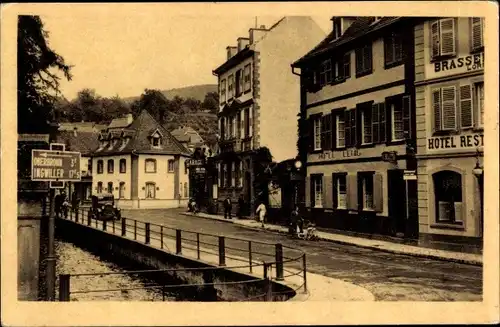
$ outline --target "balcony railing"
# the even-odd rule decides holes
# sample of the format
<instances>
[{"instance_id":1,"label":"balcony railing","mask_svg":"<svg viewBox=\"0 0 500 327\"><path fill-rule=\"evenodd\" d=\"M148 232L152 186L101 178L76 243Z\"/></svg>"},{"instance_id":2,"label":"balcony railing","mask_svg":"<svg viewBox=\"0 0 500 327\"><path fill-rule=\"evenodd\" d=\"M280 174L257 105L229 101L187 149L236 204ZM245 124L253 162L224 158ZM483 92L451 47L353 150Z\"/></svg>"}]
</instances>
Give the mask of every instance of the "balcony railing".
<instances>
[{"instance_id":1,"label":"balcony railing","mask_svg":"<svg viewBox=\"0 0 500 327\"><path fill-rule=\"evenodd\" d=\"M242 144L241 139L237 138L233 138L229 139L221 140L219 143L220 148L222 153L229 152L238 152L242 151Z\"/></svg>"}]
</instances>

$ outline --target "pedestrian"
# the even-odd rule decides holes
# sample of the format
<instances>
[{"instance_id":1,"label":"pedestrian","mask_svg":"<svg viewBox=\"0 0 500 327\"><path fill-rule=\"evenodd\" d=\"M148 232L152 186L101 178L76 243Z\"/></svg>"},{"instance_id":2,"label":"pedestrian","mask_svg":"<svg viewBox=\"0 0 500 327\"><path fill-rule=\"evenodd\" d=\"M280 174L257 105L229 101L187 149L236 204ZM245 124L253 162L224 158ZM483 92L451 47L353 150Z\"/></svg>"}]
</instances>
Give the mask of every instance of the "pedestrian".
<instances>
[{"instance_id":1,"label":"pedestrian","mask_svg":"<svg viewBox=\"0 0 500 327\"><path fill-rule=\"evenodd\" d=\"M76 191L77 190L73 191L71 198L72 204L72 209L75 214L78 210L79 204L79 199Z\"/></svg>"},{"instance_id":2,"label":"pedestrian","mask_svg":"<svg viewBox=\"0 0 500 327\"><path fill-rule=\"evenodd\" d=\"M299 216L298 209L297 205L291 213L290 232L290 233L292 236L296 236L297 234L297 228Z\"/></svg>"},{"instance_id":3,"label":"pedestrian","mask_svg":"<svg viewBox=\"0 0 500 327\"><path fill-rule=\"evenodd\" d=\"M232 219L231 215L232 207L231 200L228 196L224 201L224 219Z\"/></svg>"},{"instance_id":4,"label":"pedestrian","mask_svg":"<svg viewBox=\"0 0 500 327\"><path fill-rule=\"evenodd\" d=\"M242 193L240 195L238 201L238 218L241 219L242 217L243 209L245 204Z\"/></svg>"},{"instance_id":5,"label":"pedestrian","mask_svg":"<svg viewBox=\"0 0 500 327\"><path fill-rule=\"evenodd\" d=\"M264 221L266 213L266 207L264 203L262 201L259 206L257 208L256 212L259 216L259 219L261 223L261 225L264 229Z\"/></svg>"}]
</instances>

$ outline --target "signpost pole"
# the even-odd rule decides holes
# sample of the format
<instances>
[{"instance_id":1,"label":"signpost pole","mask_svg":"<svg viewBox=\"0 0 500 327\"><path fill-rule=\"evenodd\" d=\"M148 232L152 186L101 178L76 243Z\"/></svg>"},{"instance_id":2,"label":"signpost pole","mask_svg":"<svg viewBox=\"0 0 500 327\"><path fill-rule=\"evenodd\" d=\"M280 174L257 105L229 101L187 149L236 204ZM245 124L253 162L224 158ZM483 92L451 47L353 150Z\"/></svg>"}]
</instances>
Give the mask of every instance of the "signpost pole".
<instances>
[{"instance_id":1,"label":"signpost pole","mask_svg":"<svg viewBox=\"0 0 500 327\"><path fill-rule=\"evenodd\" d=\"M48 223L48 253L46 261L47 263L46 279L47 293L46 295L47 301L55 301L55 279L56 275L55 272L55 268L56 260L54 250L55 219L55 189L51 188L50 191L50 211Z\"/></svg>"}]
</instances>

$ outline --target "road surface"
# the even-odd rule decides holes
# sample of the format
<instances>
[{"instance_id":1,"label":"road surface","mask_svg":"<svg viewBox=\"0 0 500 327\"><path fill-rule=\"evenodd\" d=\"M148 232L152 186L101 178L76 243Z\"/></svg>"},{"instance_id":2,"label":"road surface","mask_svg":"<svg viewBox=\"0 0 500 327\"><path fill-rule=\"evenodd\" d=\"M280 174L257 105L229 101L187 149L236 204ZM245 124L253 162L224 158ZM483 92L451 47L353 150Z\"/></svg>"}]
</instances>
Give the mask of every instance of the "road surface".
<instances>
[{"instance_id":1,"label":"road surface","mask_svg":"<svg viewBox=\"0 0 500 327\"><path fill-rule=\"evenodd\" d=\"M353 283L363 287L372 292L377 300L388 301L482 301L482 267L450 262L394 254L375 250L323 241L306 241L292 239L284 235L267 231L252 230L238 225L197 217L187 216L180 214L186 209L157 209L155 210L123 210L123 217L141 220L174 228L206 233L273 243L281 243L285 246L299 247L307 254L308 271ZM259 248L257 244L255 252L266 251L272 256L272 250L267 247ZM237 245L235 241L234 245L246 249L244 242Z\"/></svg>"}]
</instances>

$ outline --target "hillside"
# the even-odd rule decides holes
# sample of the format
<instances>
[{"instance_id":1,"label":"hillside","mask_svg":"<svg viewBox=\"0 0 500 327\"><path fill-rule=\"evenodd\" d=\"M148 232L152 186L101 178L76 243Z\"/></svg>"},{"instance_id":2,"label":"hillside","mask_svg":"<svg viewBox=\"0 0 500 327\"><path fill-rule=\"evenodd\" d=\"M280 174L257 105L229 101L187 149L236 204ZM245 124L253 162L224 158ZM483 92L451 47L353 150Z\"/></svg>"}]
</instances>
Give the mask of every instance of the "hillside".
<instances>
[{"instance_id":1,"label":"hillside","mask_svg":"<svg viewBox=\"0 0 500 327\"><path fill-rule=\"evenodd\" d=\"M185 99L189 98L193 98L200 101L204 100L206 94L210 92L218 92L218 88L216 84L204 84L200 85L196 85L185 87L166 90L160 91L170 100L177 96ZM132 103L135 100L139 98L139 96L134 97L128 97L123 99L128 103Z\"/></svg>"}]
</instances>

